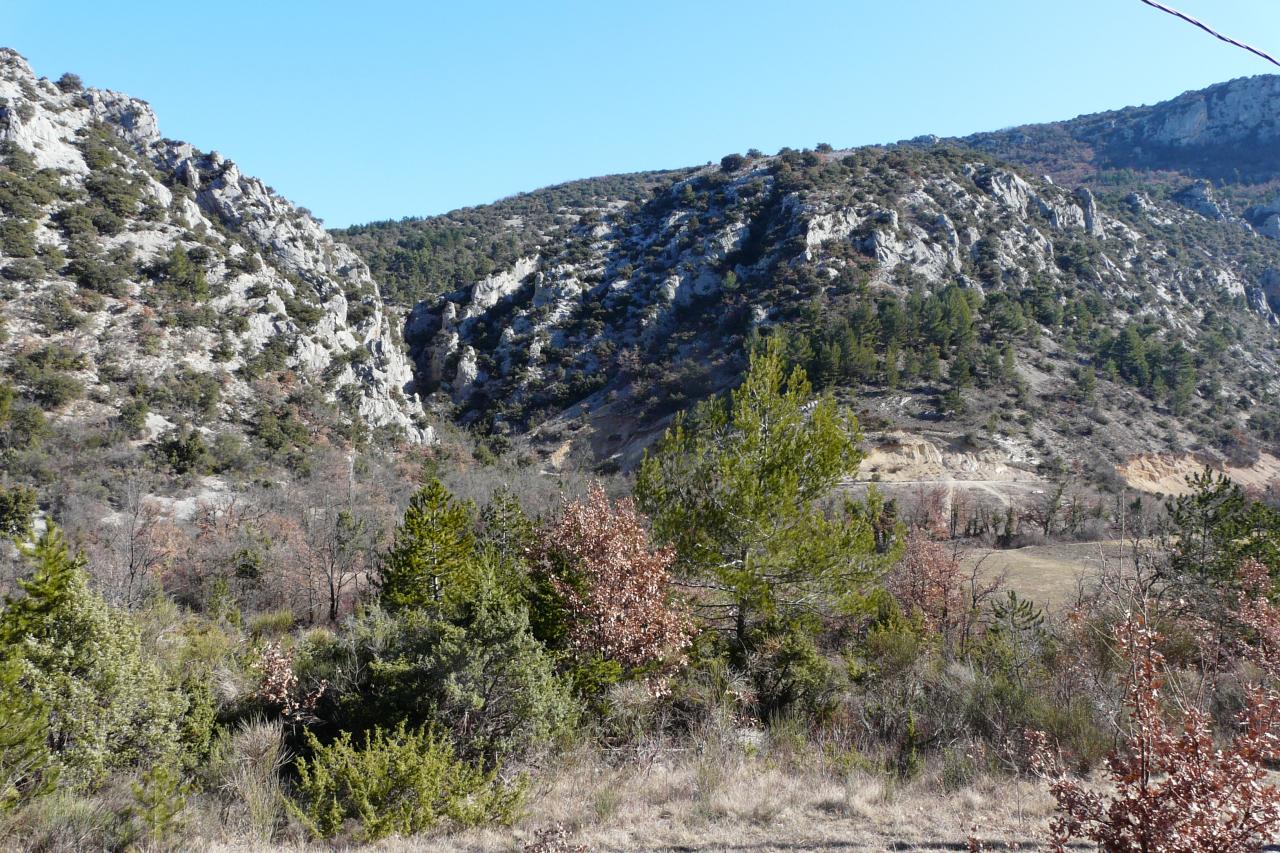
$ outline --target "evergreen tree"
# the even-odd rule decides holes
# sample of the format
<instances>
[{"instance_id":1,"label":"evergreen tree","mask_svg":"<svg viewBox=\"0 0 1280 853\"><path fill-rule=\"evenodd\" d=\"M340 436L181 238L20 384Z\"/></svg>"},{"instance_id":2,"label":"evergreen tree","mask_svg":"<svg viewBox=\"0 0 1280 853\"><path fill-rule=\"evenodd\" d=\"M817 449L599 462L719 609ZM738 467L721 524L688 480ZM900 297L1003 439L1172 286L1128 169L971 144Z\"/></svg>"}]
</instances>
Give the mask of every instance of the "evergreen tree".
<instances>
[{"instance_id":1,"label":"evergreen tree","mask_svg":"<svg viewBox=\"0 0 1280 853\"><path fill-rule=\"evenodd\" d=\"M786 375L781 347L772 340L764 353L753 353L744 383L725 399L707 401L691 419L680 415L651 453L646 454L637 476L636 493L643 509L651 516L655 537L677 547L677 571L719 593L712 610L727 617L740 661L745 660L752 628L764 619L783 626L820 592L839 597L854 595L879 567L872 524L846 507L845 513L830 518L818 507L842 478L855 472L861 459L859 426L851 413L838 407L830 394L812 401L810 385L801 369Z\"/></svg>"},{"instance_id":2,"label":"evergreen tree","mask_svg":"<svg viewBox=\"0 0 1280 853\"><path fill-rule=\"evenodd\" d=\"M17 486L11 489L0 488L0 536L5 536L19 542L25 541L31 534L33 517L37 508L36 492L28 486Z\"/></svg>"},{"instance_id":3,"label":"evergreen tree","mask_svg":"<svg viewBox=\"0 0 1280 853\"><path fill-rule=\"evenodd\" d=\"M949 381L953 389L959 391L969 387L973 384L973 372L972 365L967 354L963 352L957 352L951 360L948 372Z\"/></svg>"},{"instance_id":4,"label":"evergreen tree","mask_svg":"<svg viewBox=\"0 0 1280 853\"><path fill-rule=\"evenodd\" d=\"M346 663L344 677L358 685L339 708L337 723L350 731L407 720L412 725L432 723L443 727L466 754L492 761L545 745L571 722L576 709L566 682L556 674L553 657L531 632L527 609L501 586L490 560L481 557L472 568L467 596L448 596L441 607L407 609L391 617L374 610L354 626L353 658Z\"/></svg>"},{"instance_id":5,"label":"evergreen tree","mask_svg":"<svg viewBox=\"0 0 1280 853\"><path fill-rule=\"evenodd\" d=\"M936 296L931 295L923 301L919 322L921 331L929 342L937 347L947 346L950 342L951 328L941 302Z\"/></svg>"},{"instance_id":6,"label":"evergreen tree","mask_svg":"<svg viewBox=\"0 0 1280 853\"><path fill-rule=\"evenodd\" d=\"M900 343L905 339L905 334L908 324L902 308L897 298L890 296L881 299L877 306L878 321L881 331L881 339L887 348Z\"/></svg>"},{"instance_id":7,"label":"evergreen tree","mask_svg":"<svg viewBox=\"0 0 1280 853\"><path fill-rule=\"evenodd\" d=\"M52 527L25 551L35 567L31 576L21 581L22 597L7 598L0 619L0 640L20 670L22 687L47 710L47 739L59 767L61 778L74 788L93 787L110 770L142 764L171 750L178 738L177 720L185 710L185 701L142 654L139 631L128 615L114 610L89 589L82 557L72 555L58 528Z\"/></svg>"},{"instance_id":8,"label":"evergreen tree","mask_svg":"<svg viewBox=\"0 0 1280 853\"><path fill-rule=\"evenodd\" d=\"M1242 487L1224 474L1215 473L1206 468L1202 473L1186 477L1192 493L1171 499L1166 505L1168 532L1169 567L1174 577L1192 578L1217 585L1229 583L1245 559L1257 560L1274 573L1280 569L1280 512L1247 496Z\"/></svg>"},{"instance_id":9,"label":"evergreen tree","mask_svg":"<svg viewBox=\"0 0 1280 853\"><path fill-rule=\"evenodd\" d=\"M1088 403L1094 402L1096 395L1096 376L1093 366L1084 366L1077 369L1076 373L1077 391L1078 398L1081 402Z\"/></svg>"},{"instance_id":10,"label":"evergreen tree","mask_svg":"<svg viewBox=\"0 0 1280 853\"><path fill-rule=\"evenodd\" d=\"M973 346L976 341L976 333L974 328L972 308L963 289L953 286L947 289L945 297L945 312L949 343L955 348L968 348Z\"/></svg>"},{"instance_id":11,"label":"evergreen tree","mask_svg":"<svg viewBox=\"0 0 1280 853\"><path fill-rule=\"evenodd\" d=\"M1111 356L1121 377L1133 384L1146 389L1151 380L1151 373L1147 358L1145 344L1135 325L1131 323L1125 327L1113 344Z\"/></svg>"},{"instance_id":12,"label":"evergreen tree","mask_svg":"<svg viewBox=\"0 0 1280 853\"><path fill-rule=\"evenodd\" d=\"M23 802L51 790L58 775L48 744L48 711L44 704L23 685L21 663L11 657L0 659L0 737L0 816Z\"/></svg>"},{"instance_id":13,"label":"evergreen tree","mask_svg":"<svg viewBox=\"0 0 1280 853\"><path fill-rule=\"evenodd\" d=\"M1174 342L1167 350L1164 360L1164 372L1169 390L1170 407L1176 415L1186 414L1196 389L1196 370L1194 360L1190 352L1179 342Z\"/></svg>"},{"instance_id":14,"label":"evergreen tree","mask_svg":"<svg viewBox=\"0 0 1280 853\"><path fill-rule=\"evenodd\" d=\"M1002 350L1001 357L1001 377L1003 381L1012 383L1017 379L1016 358L1013 347L1009 344L1005 344Z\"/></svg>"},{"instance_id":15,"label":"evergreen tree","mask_svg":"<svg viewBox=\"0 0 1280 853\"><path fill-rule=\"evenodd\" d=\"M936 345L931 344L923 348L921 355L919 374L925 381L936 382L941 376L941 367L939 350Z\"/></svg>"},{"instance_id":16,"label":"evergreen tree","mask_svg":"<svg viewBox=\"0 0 1280 853\"><path fill-rule=\"evenodd\" d=\"M833 341L829 341L821 344L818 348L814 363L815 381L819 388L828 388L835 384L842 371L842 358L839 344Z\"/></svg>"},{"instance_id":17,"label":"evergreen tree","mask_svg":"<svg viewBox=\"0 0 1280 853\"><path fill-rule=\"evenodd\" d=\"M476 561L476 543L472 528L472 509L470 504L457 502L440 481L433 476L411 498L401 525L396 530L393 544L383 558L377 583L382 606L389 611L442 606L446 595L464 595L467 578Z\"/></svg>"},{"instance_id":18,"label":"evergreen tree","mask_svg":"<svg viewBox=\"0 0 1280 853\"><path fill-rule=\"evenodd\" d=\"M899 356L899 351L896 345L890 345L885 354L884 371L884 381L886 386L891 390L899 388L901 380L900 370L898 366Z\"/></svg>"}]
</instances>

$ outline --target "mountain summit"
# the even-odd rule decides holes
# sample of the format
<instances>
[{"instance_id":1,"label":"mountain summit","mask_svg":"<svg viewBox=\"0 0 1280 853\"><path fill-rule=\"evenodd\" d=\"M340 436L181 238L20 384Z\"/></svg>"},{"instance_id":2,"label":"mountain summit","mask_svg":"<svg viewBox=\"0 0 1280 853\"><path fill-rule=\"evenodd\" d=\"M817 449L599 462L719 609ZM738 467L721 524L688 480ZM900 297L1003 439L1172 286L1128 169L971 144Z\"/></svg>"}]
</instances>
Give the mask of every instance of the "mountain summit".
<instances>
[{"instance_id":1,"label":"mountain summit","mask_svg":"<svg viewBox=\"0 0 1280 853\"><path fill-rule=\"evenodd\" d=\"M1047 124L1026 126L965 137L964 143L1012 161L1040 169L1060 180L1075 180L1114 169L1166 170L1209 179L1239 183L1269 181L1280 176L1280 76L1265 75L1234 80L1191 92L1153 106L1133 107Z\"/></svg>"}]
</instances>

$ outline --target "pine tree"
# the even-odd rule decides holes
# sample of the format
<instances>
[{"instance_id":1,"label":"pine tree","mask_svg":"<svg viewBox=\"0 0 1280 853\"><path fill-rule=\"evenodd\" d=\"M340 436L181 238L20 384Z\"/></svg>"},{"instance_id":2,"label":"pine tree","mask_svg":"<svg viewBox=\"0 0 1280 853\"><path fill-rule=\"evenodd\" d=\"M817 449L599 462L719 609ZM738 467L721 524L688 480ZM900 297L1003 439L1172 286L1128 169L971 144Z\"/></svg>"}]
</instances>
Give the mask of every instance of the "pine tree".
<instances>
[{"instance_id":1,"label":"pine tree","mask_svg":"<svg viewBox=\"0 0 1280 853\"><path fill-rule=\"evenodd\" d=\"M972 307L961 288L953 286L946 291L944 310L949 341L952 346L961 349L972 347L976 341L976 333L974 328Z\"/></svg>"},{"instance_id":2,"label":"pine tree","mask_svg":"<svg viewBox=\"0 0 1280 853\"><path fill-rule=\"evenodd\" d=\"M1078 397L1081 402L1088 403L1094 402L1096 394L1096 376L1093 366L1083 366L1078 369L1076 373L1077 387Z\"/></svg>"},{"instance_id":3,"label":"pine tree","mask_svg":"<svg viewBox=\"0 0 1280 853\"><path fill-rule=\"evenodd\" d=\"M56 779L57 771L48 747L48 709L23 685L21 663L11 658L0 660L0 732L0 816L29 799L51 790Z\"/></svg>"},{"instance_id":4,"label":"pine tree","mask_svg":"<svg viewBox=\"0 0 1280 853\"><path fill-rule=\"evenodd\" d=\"M470 504L457 502L438 479L432 477L411 498L401 525L397 528L392 546L384 556L377 582L381 604L389 611L443 606L446 596L464 595L467 577L477 558L476 542L472 529L472 509Z\"/></svg>"},{"instance_id":5,"label":"pine tree","mask_svg":"<svg viewBox=\"0 0 1280 853\"><path fill-rule=\"evenodd\" d=\"M899 355L899 351L896 345L890 345L885 354L884 371L884 381L886 386L891 390L899 388L901 377L898 365Z\"/></svg>"},{"instance_id":6,"label":"pine tree","mask_svg":"<svg viewBox=\"0 0 1280 853\"><path fill-rule=\"evenodd\" d=\"M1164 361L1166 382L1170 390L1170 406L1175 415L1186 414L1196 389L1196 370L1194 360L1190 352L1178 341L1169 347Z\"/></svg>"},{"instance_id":7,"label":"pine tree","mask_svg":"<svg viewBox=\"0 0 1280 853\"><path fill-rule=\"evenodd\" d=\"M813 401L810 384L801 369L786 375L781 347L772 340L763 353L753 353L744 382L726 399L712 400L700 407L691 419L681 415L643 461L637 476L636 496L652 520L655 538L675 545L678 554L677 571L718 593L712 609L725 615L739 654L748 653L748 634L760 620L777 615L785 620L820 593L838 597L854 595L879 566L872 523L850 511L829 518L818 506L844 477L854 473L862 457L858 421L828 394Z\"/></svg>"},{"instance_id":8,"label":"pine tree","mask_svg":"<svg viewBox=\"0 0 1280 853\"><path fill-rule=\"evenodd\" d=\"M938 346L930 344L923 349L920 366L920 376L927 381L937 381L941 376L941 367Z\"/></svg>"},{"instance_id":9,"label":"pine tree","mask_svg":"<svg viewBox=\"0 0 1280 853\"><path fill-rule=\"evenodd\" d=\"M0 640L19 669L22 686L47 709L48 742L58 764L61 777L72 787L93 787L109 770L138 765L171 749L178 739L177 720L185 709L185 700L167 684L152 662L143 659L139 631L127 614L113 610L89 588L82 556L73 556L59 530L52 526L25 552L35 567L31 576L19 583L24 595L16 599L7 598L0 619Z\"/></svg>"},{"instance_id":10,"label":"pine tree","mask_svg":"<svg viewBox=\"0 0 1280 853\"><path fill-rule=\"evenodd\" d=\"M1001 378L1007 382L1014 382L1017 378L1016 359L1013 347L1006 343L1002 350L1001 357Z\"/></svg>"},{"instance_id":11,"label":"pine tree","mask_svg":"<svg viewBox=\"0 0 1280 853\"><path fill-rule=\"evenodd\" d=\"M1119 374L1129 382L1143 388L1147 387L1151 380L1150 368L1147 360L1145 343L1134 324L1129 324L1115 340L1112 356Z\"/></svg>"},{"instance_id":12,"label":"pine tree","mask_svg":"<svg viewBox=\"0 0 1280 853\"><path fill-rule=\"evenodd\" d=\"M953 357L949 366L948 376L952 388L959 391L971 386L973 382L973 373L971 361L966 353L958 352Z\"/></svg>"}]
</instances>

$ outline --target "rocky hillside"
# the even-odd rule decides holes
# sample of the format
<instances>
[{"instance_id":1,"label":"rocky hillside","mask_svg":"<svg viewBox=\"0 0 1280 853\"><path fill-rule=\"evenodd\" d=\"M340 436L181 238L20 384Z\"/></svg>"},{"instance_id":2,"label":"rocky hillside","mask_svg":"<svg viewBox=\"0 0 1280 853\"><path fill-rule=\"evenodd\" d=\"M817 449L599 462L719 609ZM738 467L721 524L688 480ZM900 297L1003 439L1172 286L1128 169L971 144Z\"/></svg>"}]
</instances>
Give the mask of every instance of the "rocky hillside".
<instances>
[{"instance_id":1,"label":"rocky hillside","mask_svg":"<svg viewBox=\"0 0 1280 853\"><path fill-rule=\"evenodd\" d=\"M206 153L163 137L147 103L115 92L84 88L70 74L56 83L36 77L21 55L0 49L0 295L4 321L0 357L19 418L11 420L5 441L11 448L28 446L28 431L71 422L109 431L135 443L194 429L208 446L223 437L264 444L279 452L324 429L370 428L419 442L430 437L400 336L401 319L386 308L366 265L350 248L333 240L314 219L216 152Z\"/></svg>"},{"instance_id":2,"label":"rocky hillside","mask_svg":"<svg viewBox=\"0 0 1280 853\"><path fill-rule=\"evenodd\" d=\"M1106 482L1134 458L1205 459L1249 467L1280 446L1275 312L1280 306L1280 208L1261 198L1265 183L1208 184L1232 162L1259 181L1273 130L1275 78L1258 78L1184 96L1169 104L963 140L922 139L894 146L727 156L719 166L646 177L646 197L638 198L639 181L615 197L598 185L576 193L590 202L556 208L559 230L523 240L524 222L493 210L470 213L490 226L471 245L509 247L490 272L418 304L406 326L422 389L438 406L498 437L539 445L553 464L574 457L626 468L675 411L735 383L745 350L763 335L784 334L794 361L856 405L878 451L868 477L909 481L954 478L1040 481L1066 469L1084 469ZM425 227L420 223L378 226L384 246ZM1074 148L1056 161L1052 140L1069 140ZM1259 199L1246 207L1231 202L1243 194Z\"/></svg>"},{"instance_id":3,"label":"rocky hillside","mask_svg":"<svg viewBox=\"0 0 1280 853\"><path fill-rule=\"evenodd\" d=\"M615 210L647 200L655 188L663 187L694 170L616 175L575 181L504 199L494 204L461 209L436 217L377 222L335 231L335 235L356 249L377 272L384 296L391 303L409 307L508 268L520 258L568 236L582 215L601 210Z\"/></svg>"},{"instance_id":4,"label":"rocky hillside","mask_svg":"<svg viewBox=\"0 0 1280 853\"><path fill-rule=\"evenodd\" d=\"M1150 106L1128 108L1047 124L1025 126L967 137L965 143L1070 182L1085 180L1111 170L1169 171L1234 184L1268 182L1280 176L1280 164L1275 155L1280 139L1280 76L1268 75L1233 80Z\"/></svg>"}]
</instances>

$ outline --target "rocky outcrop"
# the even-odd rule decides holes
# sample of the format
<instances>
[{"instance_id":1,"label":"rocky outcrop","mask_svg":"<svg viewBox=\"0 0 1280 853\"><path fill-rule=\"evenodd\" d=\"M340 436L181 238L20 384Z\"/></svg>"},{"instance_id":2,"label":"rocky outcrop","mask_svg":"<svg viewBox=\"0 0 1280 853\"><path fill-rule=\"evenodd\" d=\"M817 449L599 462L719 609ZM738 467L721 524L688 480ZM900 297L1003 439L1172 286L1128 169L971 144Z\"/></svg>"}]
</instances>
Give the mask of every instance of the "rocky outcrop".
<instances>
[{"instance_id":1,"label":"rocky outcrop","mask_svg":"<svg viewBox=\"0 0 1280 853\"><path fill-rule=\"evenodd\" d=\"M1196 181L1173 196L1174 200L1210 219L1220 221L1226 218L1226 214L1214 196L1211 185L1206 181Z\"/></svg>"},{"instance_id":2,"label":"rocky outcrop","mask_svg":"<svg viewBox=\"0 0 1280 853\"><path fill-rule=\"evenodd\" d=\"M1198 179L1261 182L1280 177L1280 163L1273 154L1280 139L1280 76L1258 76L1229 81L1149 106L1131 107L1043 125L1030 125L967 137L962 142L1007 160L1050 173L1059 181L1079 182L1083 177L1111 169L1150 169L1179 172Z\"/></svg>"},{"instance_id":3,"label":"rocky outcrop","mask_svg":"<svg viewBox=\"0 0 1280 853\"><path fill-rule=\"evenodd\" d=\"M909 171L890 173L889 159L869 155L866 170L847 184L776 192L775 158L755 159L734 172L711 168L675 182L645 207L599 211L600 220L547 243L539 254L414 309L410 324L425 385L444 393L472 419L500 413L502 426L520 428L517 413L530 407L576 403L589 412L606 405L597 390L625 388L624 352L655 353L688 316L699 339L702 327L720 329L729 292L744 296L750 313L741 321L748 329L770 324L778 312L776 283L801 270L810 294L845 286L869 270L871 288L904 291L909 286L939 289L956 284L993 293L1030 287L1064 293L1074 281L1119 302L1143 305L1192 335L1206 306L1220 297L1246 302L1257 315L1271 321L1274 286L1250 266L1222 258L1205 267L1169 269L1150 260L1177 256L1183 249L1161 238L1159 228L1176 228L1216 204L1207 185L1194 185L1178 206L1135 193L1110 210L1086 186L1071 190L998 164L925 154ZM1137 229L1123 218L1136 213L1151 226ZM833 152L830 158L853 157L853 152ZM1211 216L1231 229L1240 224ZM1202 212L1185 210L1202 200ZM559 393L549 404L548 387Z\"/></svg>"},{"instance_id":4,"label":"rocky outcrop","mask_svg":"<svg viewBox=\"0 0 1280 853\"><path fill-rule=\"evenodd\" d=\"M1233 142L1271 142L1280 139L1280 76L1267 75L1238 79L1186 94L1157 106L1140 110L1127 133L1134 138L1177 147L1207 146Z\"/></svg>"},{"instance_id":5,"label":"rocky outcrop","mask_svg":"<svg viewBox=\"0 0 1280 853\"><path fill-rule=\"evenodd\" d=\"M1106 235L1093 193L1086 187L1080 187L1075 190L1074 196L1082 212L1085 231L1091 236L1100 238Z\"/></svg>"},{"instance_id":6,"label":"rocky outcrop","mask_svg":"<svg viewBox=\"0 0 1280 853\"><path fill-rule=\"evenodd\" d=\"M86 356L85 384L108 405L119 404L100 367L110 361L124 361L130 369L161 376L179 367L213 375L223 385L221 419L238 423L255 395L242 368L269 352L302 381L322 388L330 400L341 398L370 426L395 428L416 442L432 438L416 396L413 369L398 335L398 318L385 306L366 264L348 247L335 241L314 218L271 191L261 180L242 174L233 161L162 137L155 114L145 102L111 91L93 89L68 93L34 75L22 56L0 49L0 138L29 156L36 169L53 170L60 178L64 200L47 203L30 223L39 253L87 251L71 245L56 222L61 209L90 196L89 181L103 167L132 184L137 198L101 238L95 250L128 258L125 277L90 321L98 334L78 344ZM213 317L244 318L210 327L173 328L156 315L155 272L178 248L196 258L208 287ZM49 295L76 289L65 271L33 280L4 308L10 319L10 347L23 345L44 332L26 318ZM100 134L111 166L87 159L84 145Z\"/></svg>"}]
</instances>

